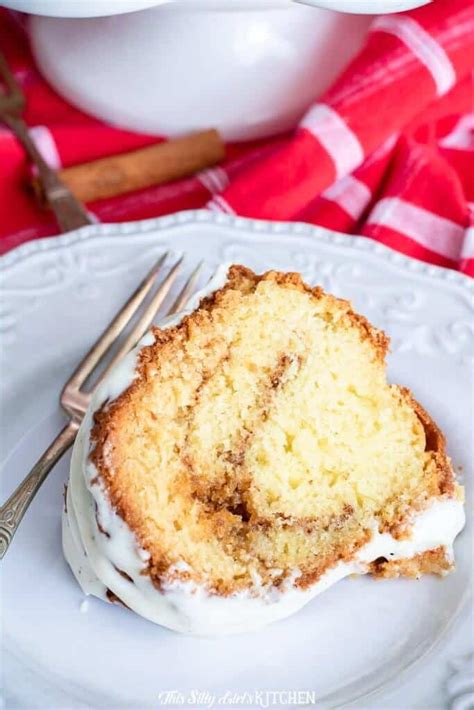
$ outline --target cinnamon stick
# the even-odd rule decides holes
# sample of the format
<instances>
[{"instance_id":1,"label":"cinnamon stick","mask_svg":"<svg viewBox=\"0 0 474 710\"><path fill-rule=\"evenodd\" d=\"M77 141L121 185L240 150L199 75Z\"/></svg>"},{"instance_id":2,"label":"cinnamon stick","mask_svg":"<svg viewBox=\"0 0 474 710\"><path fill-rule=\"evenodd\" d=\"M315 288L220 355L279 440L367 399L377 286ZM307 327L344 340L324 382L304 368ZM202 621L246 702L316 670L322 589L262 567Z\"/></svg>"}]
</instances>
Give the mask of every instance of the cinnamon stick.
<instances>
[{"instance_id":1,"label":"cinnamon stick","mask_svg":"<svg viewBox=\"0 0 474 710\"><path fill-rule=\"evenodd\" d=\"M165 183L194 174L221 161L225 156L225 147L217 131L212 129L178 138L126 153L107 157L61 170L59 176L79 200L85 203L116 196L136 190ZM43 200L41 186L35 177L33 184L36 194Z\"/></svg>"}]
</instances>

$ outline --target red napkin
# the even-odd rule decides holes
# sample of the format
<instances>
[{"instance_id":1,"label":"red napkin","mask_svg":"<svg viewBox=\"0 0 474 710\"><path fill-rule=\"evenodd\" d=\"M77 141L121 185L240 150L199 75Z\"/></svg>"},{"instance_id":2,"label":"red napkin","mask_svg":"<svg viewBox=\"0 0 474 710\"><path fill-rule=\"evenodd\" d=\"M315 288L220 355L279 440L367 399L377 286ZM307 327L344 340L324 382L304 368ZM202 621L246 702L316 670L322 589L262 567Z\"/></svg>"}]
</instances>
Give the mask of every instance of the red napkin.
<instances>
[{"instance_id":1,"label":"red napkin","mask_svg":"<svg viewBox=\"0 0 474 710\"><path fill-rule=\"evenodd\" d=\"M180 210L207 206L214 210L257 218L303 221L354 234L363 234L410 256L474 275L474 173L471 160L474 150L471 73L474 63L474 5L471 0L437 0L420 9L375 19L364 48L326 94L316 100L292 135L257 143L229 147L229 157L223 165L193 178L88 205L99 220L111 222L146 218ZM45 156L56 166L64 166L141 146L157 140L109 127L69 106L52 91L39 76L30 55L25 35L10 14L0 13L0 42L28 97L28 121ZM54 233L52 217L40 211L24 188L27 164L21 149L8 131L0 131L0 251L4 251L25 241Z\"/></svg>"}]
</instances>

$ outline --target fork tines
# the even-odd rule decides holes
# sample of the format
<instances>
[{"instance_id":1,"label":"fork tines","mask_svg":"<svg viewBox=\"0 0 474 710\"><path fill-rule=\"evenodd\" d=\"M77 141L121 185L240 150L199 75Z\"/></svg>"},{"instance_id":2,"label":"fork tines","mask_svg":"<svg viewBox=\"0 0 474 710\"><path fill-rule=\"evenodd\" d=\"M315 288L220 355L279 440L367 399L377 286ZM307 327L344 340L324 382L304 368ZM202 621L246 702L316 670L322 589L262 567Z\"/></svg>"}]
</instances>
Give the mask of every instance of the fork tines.
<instances>
[{"instance_id":1,"label":"fork tines","mask_svg":"<svg viewBox=\"0 0 474 710\"><path fill-rule=\"evenodd\" d=\"M0 87L0 114L7 113L12 113L17 114L22 112L25 102L23 92L14 75L10 69L2 52L0 52L0 77L3 81L4 87Z\"/></svg>"},{"instance_id":2,"label":"fork tines","mask_svg":"<svg viewBox=\"0 0 474 710\"><path fill-rule=\"evenodd\" d=\"M104 379L121 359L132 349L149 328L175 281L184 257L179 258L173 265L161 282L141 315L121 344L106 367L95 382L91 390L87 391L80 391L83 385L93 373L96 367L138 311L144 301L155 285L165 263L169 256L168 252L161 256L138 287L86 355L76 369L64 388L62 398L63 404L68 408L69 392L77 393L73 398L77 404L77 397L89 398L89 396ZM201 265L201 263L189 277L179 295L168 312L168 314L174 313L181 309L194 288Z\"/></svg>"}]
</instances>

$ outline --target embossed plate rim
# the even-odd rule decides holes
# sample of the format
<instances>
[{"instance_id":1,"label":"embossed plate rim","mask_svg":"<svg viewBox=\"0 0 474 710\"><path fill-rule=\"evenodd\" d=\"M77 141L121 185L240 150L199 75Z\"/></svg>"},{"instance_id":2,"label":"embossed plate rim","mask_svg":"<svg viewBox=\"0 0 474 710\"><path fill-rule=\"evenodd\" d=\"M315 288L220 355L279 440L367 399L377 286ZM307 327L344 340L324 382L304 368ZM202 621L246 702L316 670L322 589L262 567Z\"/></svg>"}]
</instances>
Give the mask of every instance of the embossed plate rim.
<instances>
[{"instance_id":1,"label":"embossed plate rim","mask_svg":"<svg viewBox=\"0 0 474 710\"><path fill-rule=\"evenodd\" d=\"M124 223L93 224L65 234L37 239L25 243L0 256L0 271L6 270L22 260L40 252L45 252L70 245L85 240L101 237L130 235L135 233L144 234L155 231L162 231L189 224L206 223L215 227L223 226L237 228L238 230L272 234L281 233L298 236L313 236L323 240L327 243L360 249L374 254L395 265L407 266L410 271L431 277L462 285L470 291L474 291L474 279L460 272L414 259L398 252L385 245L362 235L349 235L329 230L325 228L301 222L274 222L227 215L206 210L189 210L151 219Z\"/></svg>"}]
</instances>

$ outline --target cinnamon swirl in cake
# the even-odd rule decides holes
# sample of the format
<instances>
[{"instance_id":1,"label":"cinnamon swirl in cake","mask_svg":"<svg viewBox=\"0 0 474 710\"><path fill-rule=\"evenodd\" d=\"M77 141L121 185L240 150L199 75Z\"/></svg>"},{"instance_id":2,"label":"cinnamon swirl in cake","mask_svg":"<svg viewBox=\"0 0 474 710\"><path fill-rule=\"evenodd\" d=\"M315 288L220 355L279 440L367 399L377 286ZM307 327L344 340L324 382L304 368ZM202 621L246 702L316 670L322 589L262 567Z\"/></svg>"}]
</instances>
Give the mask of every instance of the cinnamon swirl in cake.
<instances>
[{"instance_id":1,"label":"cinnamon swirl in cake","mask_svg":"<svg viewBox=\"0 0 474 710\"><path fill-rule=\"evenodd\" d=\"M239 265L221 270L205 295L193 303L185 314L154 329L97 392L74 449L63 530L65 554L84 591L124 605L163 626L190 633L224 633L250 629L291 614L324 589L350 573L417 577L426 573L447 574L453 567L452 542L464 524L462 488L457 484L440 429L407 389L387 382L385 368L388 338L342 300L306 285L298 274L271 271L259 276Z\"/></svg>"}]
</instances>

